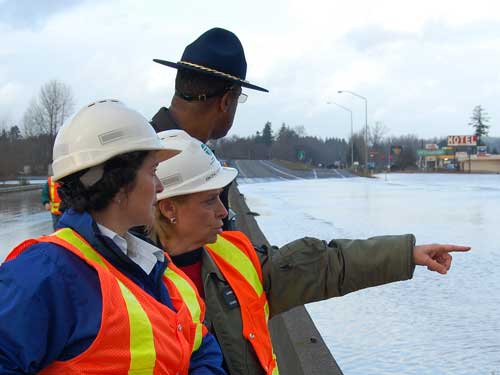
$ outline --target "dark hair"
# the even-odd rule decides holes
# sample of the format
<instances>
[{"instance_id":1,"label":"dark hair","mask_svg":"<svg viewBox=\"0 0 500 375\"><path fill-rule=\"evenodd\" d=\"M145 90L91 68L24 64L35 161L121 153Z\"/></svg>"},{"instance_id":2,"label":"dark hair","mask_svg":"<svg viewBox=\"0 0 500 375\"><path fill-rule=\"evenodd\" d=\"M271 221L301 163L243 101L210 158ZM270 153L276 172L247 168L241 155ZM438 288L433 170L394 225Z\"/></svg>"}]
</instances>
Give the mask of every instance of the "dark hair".
<instances>
[{"instance_id":1,"label":"dark hair","mask_svg":"<svg viewBox=\"0 0 500 375\"><path fill-rule=\"evenodd\" d=\"M175 86L176 92L190 96L207 95L207 96L220 93L222 96L225 92L224 89L229 89L233 84L231 81L202 73L188 69L179 69L176 76Z\"/></svg>"},{"instance_id":2,"label":"dark hair","mask_svg":"<svg viewBox=\"0 0 500 375\"><path fill-rule=\"evenodd\" d=\"M128 192L134 188L137 171L141 166L149 151L134 151L114 157L103 164L103 175L101 179L90 187L85 187L79 179L88 169L78 172L66 177L61 180L62 184L58 191L61 196L62 203L65 209L72 208L78 212L91 211L99 211L104 209L108 206L115 195L123 188Z\"/></svg>"}]
</instances>

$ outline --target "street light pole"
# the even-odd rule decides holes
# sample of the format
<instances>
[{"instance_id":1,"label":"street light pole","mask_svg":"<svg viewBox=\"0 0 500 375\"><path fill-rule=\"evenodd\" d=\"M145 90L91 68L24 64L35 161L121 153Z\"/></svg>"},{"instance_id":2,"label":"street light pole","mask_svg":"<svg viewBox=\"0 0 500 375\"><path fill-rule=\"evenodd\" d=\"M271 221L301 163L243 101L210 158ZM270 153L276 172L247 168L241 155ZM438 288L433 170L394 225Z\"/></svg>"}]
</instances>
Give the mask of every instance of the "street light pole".
<instances>
[{"instance_id":1,"label":"street light pole","mask_svg":"<svg viewBox=\"0 0 500 375\"><path fill-rule=\"evenodd\" d=\"M327 102L327 104L333 104L349 112L350 114L350 119L351 141L351 169L353 166L353 153L354 148L353 133L353 117L352 110L346 107L334 102Z\"/></svg>"},{"instance_id":2,"label":"street light pole","mask_svg":"<svg viewBox=\"0 0 500 375\"><path fill-rule=\"evenodd\" d=\"M365 103L365 154L365 170L368 171L368 132L367 111L367 98L354 92L346 90L339 90L338 92L339 94L344 93L348 93L359 98L363 99Z\"/></svg>"}]
</instances>

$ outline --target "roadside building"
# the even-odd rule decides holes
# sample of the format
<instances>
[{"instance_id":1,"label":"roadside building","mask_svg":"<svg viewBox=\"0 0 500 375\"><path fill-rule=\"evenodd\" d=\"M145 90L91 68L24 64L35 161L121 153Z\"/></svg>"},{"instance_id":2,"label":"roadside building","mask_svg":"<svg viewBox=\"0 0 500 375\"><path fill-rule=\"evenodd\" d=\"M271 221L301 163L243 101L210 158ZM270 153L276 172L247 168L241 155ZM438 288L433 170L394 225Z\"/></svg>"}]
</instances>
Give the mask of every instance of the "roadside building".
<instances>
[{"instance_id":1,"label":"roadside building","mask_svg":"<svg viewBox=\"0 0 500 375\"><path fill-rule=\"evenodd\" d=\"M461 170L466 171L477 173L500 173L500 155L484 155L480 156L472 155L470 160L465 160L461 162Z\"/></svg>"},{"instance_id":2,"label":"roadside building","mask_svg":"<svg viewBox=\"0 0 500 375\"><path fill-rule=\"evenodd\" d=\"M451 147L446 147L438 148L436 144L434 148L428 147L432 145L426 145L426 148L417 150L417 154L420 158L420 164L421 168L428 171L432 171L440 169L455 169L455 150Z\"/></svg>"}]
</instances>

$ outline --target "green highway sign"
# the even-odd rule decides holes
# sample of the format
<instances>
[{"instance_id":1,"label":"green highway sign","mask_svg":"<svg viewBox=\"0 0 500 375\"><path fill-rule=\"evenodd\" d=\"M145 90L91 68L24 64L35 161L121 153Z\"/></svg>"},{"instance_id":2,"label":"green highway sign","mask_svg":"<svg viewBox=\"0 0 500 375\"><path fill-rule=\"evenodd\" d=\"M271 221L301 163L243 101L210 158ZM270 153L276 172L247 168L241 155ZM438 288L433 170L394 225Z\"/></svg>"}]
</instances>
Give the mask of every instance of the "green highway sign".
<instances>
[{"instance_id":1,"label":"green highway sign","mask_svg":"<svg viewBox=\"0 0 500 375\"><path fill-rule=\"evenodd\" d=\"M446 154L446 150L438 149L440 150L434 150L419 149L418 148L417 153L419 156L433 156L444 155Z\"/></svg>"}]
</instances>

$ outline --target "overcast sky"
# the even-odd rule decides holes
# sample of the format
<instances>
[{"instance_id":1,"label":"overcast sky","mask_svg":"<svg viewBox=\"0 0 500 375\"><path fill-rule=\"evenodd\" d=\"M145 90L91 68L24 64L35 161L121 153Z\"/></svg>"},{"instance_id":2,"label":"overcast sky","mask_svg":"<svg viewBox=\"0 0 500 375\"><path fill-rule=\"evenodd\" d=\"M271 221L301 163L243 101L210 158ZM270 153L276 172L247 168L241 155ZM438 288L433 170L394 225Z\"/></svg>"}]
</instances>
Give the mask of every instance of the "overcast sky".
<instances>
[{"instance_id":1,"label":"overcast sky","mask_svg":"<svg viewBox=\"0 0 500 375\"><path fill-rule=\"evenodd\" d=\"M178 62L185 47L203 32L215 26L227 28L238 35L244 46L248 65L247 80L270 90L268 94L250 90L248 101L240 105L231 134L248 135L262 129L266 121L271 121L276 132L283 122L291 126L304 125L307 134L325 137L347 137L349 133L349 113L327 102L336 102L353 110L355 132L364 126L364 101L348 94L337 94L337 90L350 90L368 98L368 123L381 122L393 135L414 134L423 137L469 134L473 131L468 124L474 106L481 104L490 115L491 136L500 136L500 2L483 0L468 1L442 0L259 1L226 1L206 2L194 1L0 0L0 120L18 123L31 98L36 95L41 85L51 79L58 79L70 85L73 90L78 108L96 99L117 98L151 118L159 107L168 105L172 96L175 70L152 62L154 57Z\"/></svg>"}]
</instances>

